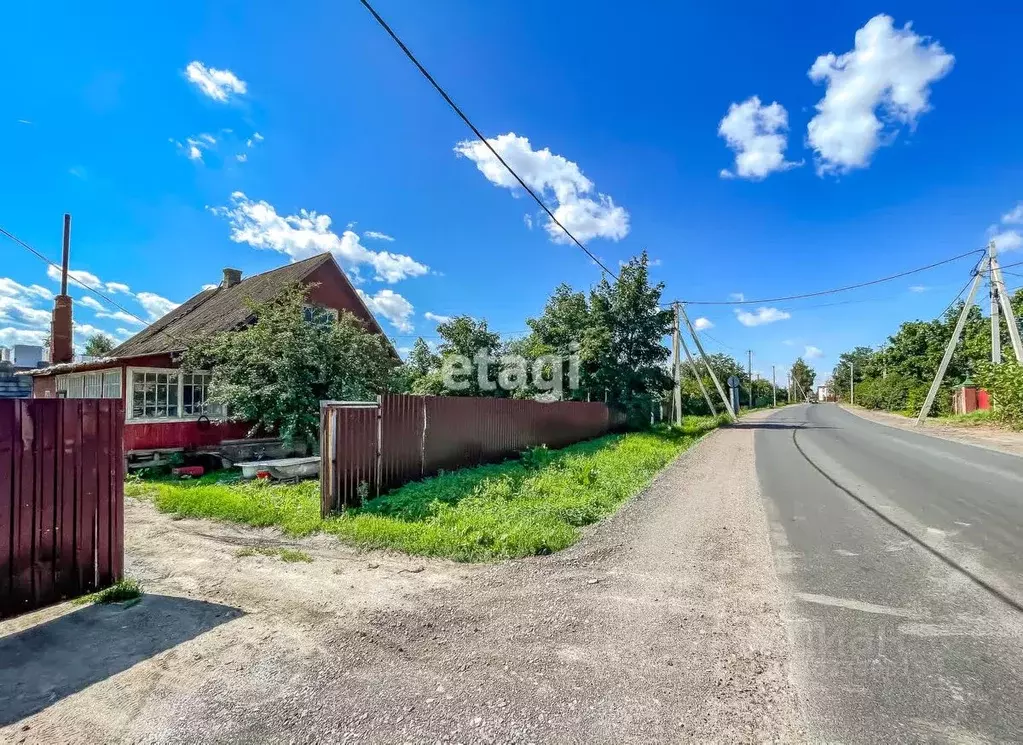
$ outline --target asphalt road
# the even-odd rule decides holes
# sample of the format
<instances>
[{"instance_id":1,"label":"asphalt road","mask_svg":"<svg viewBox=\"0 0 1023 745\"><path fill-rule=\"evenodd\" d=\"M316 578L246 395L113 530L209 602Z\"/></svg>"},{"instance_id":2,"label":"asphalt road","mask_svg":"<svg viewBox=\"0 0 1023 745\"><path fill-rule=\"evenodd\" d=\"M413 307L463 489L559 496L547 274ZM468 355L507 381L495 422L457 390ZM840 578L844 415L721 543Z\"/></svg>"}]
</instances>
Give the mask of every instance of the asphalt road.
<instances>
[{"instance_id":1,"label":"asphalt road","mask_svg":"<svg viewBox=\"0 0 1023 745\"><path fill-rule=\"evenodd\" d=\"M792 671L814 742L1023 742L1023 458L891 428L864 420L831 404L787 407L763 423L753 423L757 471L771 526L775 562L786 596L783 613L793 649Z\"/></svg>"}]
</instances>

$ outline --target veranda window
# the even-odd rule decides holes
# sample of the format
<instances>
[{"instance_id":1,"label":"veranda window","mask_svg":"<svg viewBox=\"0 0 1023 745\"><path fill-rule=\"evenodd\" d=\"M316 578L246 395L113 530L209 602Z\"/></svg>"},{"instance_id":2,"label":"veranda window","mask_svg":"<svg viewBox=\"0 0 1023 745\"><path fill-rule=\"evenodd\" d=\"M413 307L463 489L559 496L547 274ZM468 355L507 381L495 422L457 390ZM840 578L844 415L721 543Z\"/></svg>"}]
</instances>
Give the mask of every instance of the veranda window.
<instances>
[{"instance_id":1,"label":"veranda window","mask_svg":"<svg viewBox=\"0 0 1023 745\"><path fill-rule=\"evenodd\" d=\"M183 373L177 370L135 369L131 371L129 392L131 404L129 419L137 421L142 420L195 419L201 416L218 417L223 416L223 406L209 402L209 387L211 375L205 372Z\"/></svg>"}]
</instances>

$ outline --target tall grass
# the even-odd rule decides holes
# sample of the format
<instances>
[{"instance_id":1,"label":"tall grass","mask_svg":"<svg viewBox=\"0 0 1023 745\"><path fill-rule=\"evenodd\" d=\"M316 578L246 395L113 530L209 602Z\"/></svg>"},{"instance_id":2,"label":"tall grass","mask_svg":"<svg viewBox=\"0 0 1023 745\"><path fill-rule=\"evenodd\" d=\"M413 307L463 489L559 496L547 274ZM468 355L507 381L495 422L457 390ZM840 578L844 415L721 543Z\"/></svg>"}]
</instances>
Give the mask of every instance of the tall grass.
<instances>
[{"instance_id":1,"label":"tall grass","mask_svg":"<svg viewBox=\"0 0 1023 745\"><path fill-rule=\"evenodd\" d=\"M347 543L367 548L395 549L417 555L446 557L461 561L481 561L551 553L577 542L582 528L612 513L627 499L646 487L658 471L703 435L723 423L724 418L690 417L679 427L663 427L650 432L608 436L555 451L535 447L522 459L456 471L410 484L336 517L320 519L318 483L276 486L258 483L165 482L128 484L127 494L152 498L159 510L188 516L226 519L253 525L275 525L293 536L319 531L331 533Z\"/></svg>"}]
</instances>

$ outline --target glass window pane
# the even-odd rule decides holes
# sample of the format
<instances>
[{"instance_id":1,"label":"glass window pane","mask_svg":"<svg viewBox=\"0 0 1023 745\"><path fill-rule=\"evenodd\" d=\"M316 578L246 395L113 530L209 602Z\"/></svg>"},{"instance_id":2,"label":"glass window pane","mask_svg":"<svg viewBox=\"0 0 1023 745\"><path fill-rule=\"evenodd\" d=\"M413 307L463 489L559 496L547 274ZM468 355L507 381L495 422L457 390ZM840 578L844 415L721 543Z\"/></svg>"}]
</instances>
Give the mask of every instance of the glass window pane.
<instances>
[{"instance_id":1,"label":"glass window pane","mask_svg":"<svg viewBox=\"0 0 1023 745\"><path fill-rule=\"evenodd\" d=\"M178 406L178 389L176 376L171 376L173 381L168 387L167 394L167 417L179 417Z\"/></svg>"},{"instance_id":2,"label":"glass window pane","mask_svg":"<svg viewBox=\"0 0 1023 745\"><path fill-rule=\"evenodd\" d=\"M139 418L144 416L144 400L145 388L144 375L139 373L133 373L132 378L132 418Z\"/></svg>"},{"instance_id":3,"label":"glass window pane","mask_svg":"<svg viewBox=\"0 0 1023 745\"><path fill-rule=\"evenodd\" d=\"M121 397L120 374L120 370L108 371L103 374L103 398L112 399L118 399Z\"/></svg>"}]
</instances>

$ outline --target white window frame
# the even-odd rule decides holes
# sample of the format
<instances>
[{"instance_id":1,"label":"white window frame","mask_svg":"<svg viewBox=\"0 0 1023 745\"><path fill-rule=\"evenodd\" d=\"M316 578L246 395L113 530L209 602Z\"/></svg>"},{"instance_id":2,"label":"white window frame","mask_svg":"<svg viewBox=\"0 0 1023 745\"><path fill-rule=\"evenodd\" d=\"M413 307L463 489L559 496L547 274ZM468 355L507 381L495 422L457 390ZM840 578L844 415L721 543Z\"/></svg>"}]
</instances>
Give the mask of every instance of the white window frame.
<instances>
[{"instance_id":1,"label":"white window frame","mask_svg":"<svg viewBox=\"0 0 1023 745\"><path fill-rule=\"evenodd\" d=\"M193 371L187 374L181 368L126 367L125 405L126 423L161 423L194 422L204 415L181 415L184 405L184 375L189 374L211 375L208 371ZM134 377L135 373L172 374L177 375L177 403L179 415L172 417L150 417L134 415ZM225 419L224 414L212 415L206 414L210 421L221 421Z\"/></svg>"},{"instance_id":2,"label":"white window frame","mask_svg":"<svg viewBox=\"0 0 1023 745\"><path fill-rule=\"evenodd\" d=\"M121 367L94 370L77 373L69 373L56 376L56 390L58 394L63 392L65 398L76 399L95 399L118 400L122 399L122 383L123 379ZM117 375L117 382L116 395L107 397L107 378ZM99 395L86 395L90 379L92 383L92 390Z\"/></svg>"}]
</instances>

